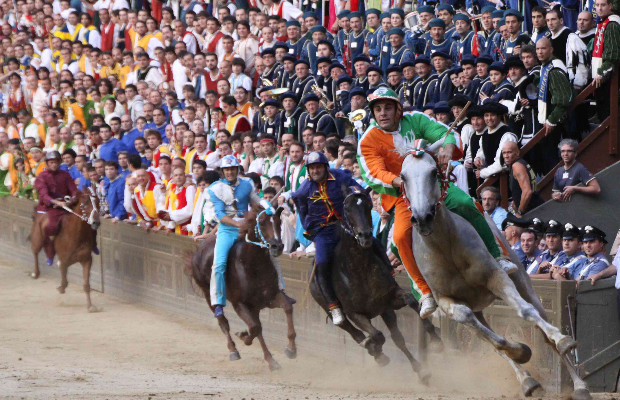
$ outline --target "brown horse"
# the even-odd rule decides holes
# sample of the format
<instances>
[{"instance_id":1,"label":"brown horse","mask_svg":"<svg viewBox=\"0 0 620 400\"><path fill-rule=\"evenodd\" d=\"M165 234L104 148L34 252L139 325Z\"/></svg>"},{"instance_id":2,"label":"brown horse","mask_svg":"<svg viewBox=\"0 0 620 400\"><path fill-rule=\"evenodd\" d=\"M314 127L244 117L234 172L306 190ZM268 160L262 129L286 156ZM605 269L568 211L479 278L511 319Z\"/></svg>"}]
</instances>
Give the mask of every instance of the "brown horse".
<instances>
[{"instance_id":1,"label":"brown horse","mask_svg":"<svg viewBox=\"0 0 620 400\"><path fill-rule=\"evenodd\" d=\"M59 233L53 238L53 245L58 258L61 275L61 285L57 288L60 293L64 293L68 284L67 277L68 266L78 262L82 265L84 282L83 288L86 294L88 312L95 312L99 310L91 304L89 279L92 261L92 252L96 244L95 230L100 226L99 211L99 202L96 195L88 189L83 192L78 192L77 200L71 208L71 213L67 212L61 219ZM48 221L47 214L35 211L30 235L31 247L34 257L34 271L30 276L36 280L40 274L38 256L45 243L46 237L44 232Z\"/></svg>"},{"instance_id":2,"label":"brown horse","mask_svg":"<svg viewBox=\"0 0 620 400\"><path fill-rule=\"evenodd\" d=\"M279 234L280 230L280 215L283 209L279 207L273 215L268 215L264 212L249 211L245 218L248 227L246 235L241 231L239 240L234 244L229 253L226 275L226 288L227 298L240 318L246 323L248 330L236 334L246 345L251 345L255 337L259 341L270 370L275 370L281 368L267 348L262 333L262 327L259 317L260 311L265 308L282 308L286 314L288 329L288 345L284 351L288 358L295 358L297 353L295 341L296 335L293 323L293 306L278 287L278 276L272 257L277 257L281 255L283 247ZM214 310L210 300L210 283L215 241L215 237L210 237L201 244L191 260L192 276L202 289L208 304ZM225 316L218 317L218 323L228 342L229 358L232 362L241 358L231 336L229 324Z\"/></svg>"}]
</instances>

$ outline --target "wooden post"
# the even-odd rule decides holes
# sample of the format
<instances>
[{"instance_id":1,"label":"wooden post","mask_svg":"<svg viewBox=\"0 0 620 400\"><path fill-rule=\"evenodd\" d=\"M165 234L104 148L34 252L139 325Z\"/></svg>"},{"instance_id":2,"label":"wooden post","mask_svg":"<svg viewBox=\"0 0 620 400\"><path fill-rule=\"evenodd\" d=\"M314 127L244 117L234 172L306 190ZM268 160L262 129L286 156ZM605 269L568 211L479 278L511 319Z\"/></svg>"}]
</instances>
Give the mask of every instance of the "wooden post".
<instances>
[{"instance_id":1,"label":"wooden post","mask_svg":"<svg viewBox=\"0 0 620 400\"><path fill-rule=\"evenodd\" d=\"M501 205L504 209L508 210L508 174L502 171L499 175L500 187Z\"/></svg>"},{"instance_id":2,"label":"wooden post","mask_svg":"<svg viewBox=\"0 0 620 400\"><path fill-rule=\"evenodd\" d=\"M618 136L620 133L618 130L620 113L618 107L619 74L620 74L617 66L612 73L610 89L610 115L609 138L609 146L608 150L610 156L615 156L618 152Z\"/></svg>"}]
</instances>

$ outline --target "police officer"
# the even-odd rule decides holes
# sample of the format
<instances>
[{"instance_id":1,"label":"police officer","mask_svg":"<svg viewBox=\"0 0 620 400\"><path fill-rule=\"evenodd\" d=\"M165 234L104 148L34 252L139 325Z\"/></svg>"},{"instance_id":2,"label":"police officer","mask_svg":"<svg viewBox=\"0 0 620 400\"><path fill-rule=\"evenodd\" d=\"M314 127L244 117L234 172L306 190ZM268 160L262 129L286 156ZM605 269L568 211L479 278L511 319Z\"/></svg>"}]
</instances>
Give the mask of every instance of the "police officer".
<instances>
[{"instance_id":1,"label":"police officer","mask_svg":"<svg viewBox=\"0 0 620 400\"><path fill-rule=\"evenodd\" d=\"M529 275L544 274L547 279L549 271L551 265L555 265L561 252L562 246L562 241L563 225L559 222L555 220L548 220L547 227L545 233L545 239L547 247L541 254L536 257L535 261L528 266L527 271Z\"/></svg>"},{"instance_id":2,"label":"police officer","mask_svg":"<svg viewBox=\"0 0 620 400\"><path fill-rule=\"evenodd\" d=\"M334 292L331 280L331 261L334 256L334 250L339 241L339 235L336 223L342 219L344 197L342 186L362 188L352 177L348 170L330 169L327 157L321 152L312 152L307 156L306 165L309 179L306 179L292 196L300 216L300 220L305 230L304 236L310 240L314 241L316 251L315 256L315 276L317 284L326 304L335 325L341 325L345 320L337 298Z\"/></svg>"},{"instance_id":3,"label":"police officer","mask_svg":"<svg viewBox=\"0 0 620 400\"><path fill-rule=\"evenodd\" d=\"M554 279L563 280L583 280L608 268L610 264L605 255L605 246L607 242L605 233L597 227L587 225L582 229L583 235L583 245L584 251L587 257L580 260L575 263L569 268L565 268L561 269L554 275Z\"/></svg>"}]
</instances>

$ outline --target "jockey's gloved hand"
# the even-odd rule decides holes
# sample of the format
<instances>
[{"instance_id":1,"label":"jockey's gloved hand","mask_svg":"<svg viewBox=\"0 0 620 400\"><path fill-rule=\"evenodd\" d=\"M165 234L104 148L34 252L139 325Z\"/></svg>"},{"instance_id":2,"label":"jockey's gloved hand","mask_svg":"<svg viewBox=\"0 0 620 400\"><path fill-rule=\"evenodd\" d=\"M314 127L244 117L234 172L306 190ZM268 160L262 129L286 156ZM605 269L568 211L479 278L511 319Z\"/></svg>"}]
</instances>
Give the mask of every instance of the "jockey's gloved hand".
<instances>
[{"instance_id":1,"label":"jockey's gloved hand","mask_svg":"<svg viewBox=\"0 0 620 400\"><path fill-rule=\"evenodd\" d=\"M271 203L264 199L260 201L260 205L265 209L265 212L267 215L271 215L275 214L275 211Z\"/></svg>"}]
</instances>

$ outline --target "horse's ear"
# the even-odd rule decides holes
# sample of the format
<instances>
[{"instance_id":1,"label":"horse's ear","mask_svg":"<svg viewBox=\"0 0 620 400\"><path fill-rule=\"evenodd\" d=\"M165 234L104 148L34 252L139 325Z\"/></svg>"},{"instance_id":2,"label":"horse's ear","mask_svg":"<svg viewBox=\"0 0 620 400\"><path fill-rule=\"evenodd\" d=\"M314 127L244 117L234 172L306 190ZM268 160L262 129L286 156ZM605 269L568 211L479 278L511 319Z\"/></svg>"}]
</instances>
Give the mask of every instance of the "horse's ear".
<instances>
[{"instance_id":1,"label":"horse's ear","mask_svg":"<svg viewBox=\"0 0 620 400\"><path fill-rule=\"evenodd\" d=\"M275 214L280 218L281 217L281 213L285 210L284 209L283 207L278 207Z\"/></svg>"},{"instance_id":2,"label":"horse's ear","mask_svg":"<svg viewBox=\"0 0 620 400\"><path fill-rule=\"evenodd\" d=\"M370 195L371 191L372 193L372 189L369 185L364 191L364 192L366 195Z\"/></svg>"}]
</instances>

